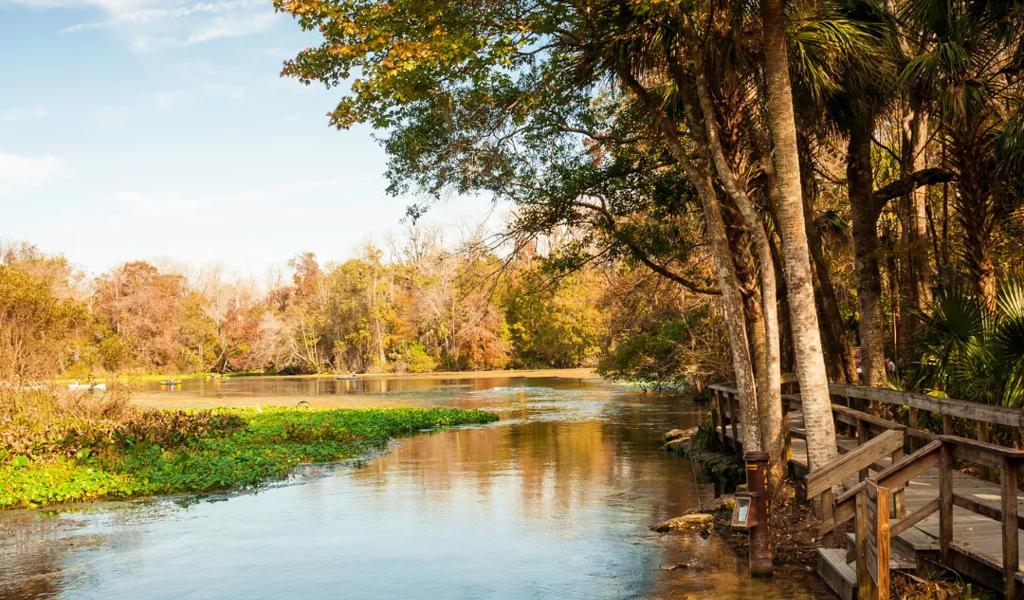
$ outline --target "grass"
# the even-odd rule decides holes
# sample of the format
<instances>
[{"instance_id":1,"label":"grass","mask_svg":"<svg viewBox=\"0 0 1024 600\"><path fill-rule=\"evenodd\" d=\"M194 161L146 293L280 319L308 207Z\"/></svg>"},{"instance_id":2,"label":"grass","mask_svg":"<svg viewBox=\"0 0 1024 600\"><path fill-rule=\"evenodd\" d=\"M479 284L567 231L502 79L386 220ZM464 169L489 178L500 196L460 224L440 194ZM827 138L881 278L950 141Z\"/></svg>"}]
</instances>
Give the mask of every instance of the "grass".
<instances>
[{"instance_id":1,"label":"grass","mask_svg":"<svg viewBox=\"0 0 1024 600\"><path fill-rule=\"evenodd\" d=\"M332 461L350 458L385 446L389 439L426 429L493 422L498 416L484 411L443 408L391 408L387 409L262 409L216 409L212 411L146 411L107 426L62 425L57 441L50 436L46 445L35 444L19 453L0 449L0 508L34 507L63 502L167 493L253 487L288 475L299 463Z\"/></svg>"}]
</instances>

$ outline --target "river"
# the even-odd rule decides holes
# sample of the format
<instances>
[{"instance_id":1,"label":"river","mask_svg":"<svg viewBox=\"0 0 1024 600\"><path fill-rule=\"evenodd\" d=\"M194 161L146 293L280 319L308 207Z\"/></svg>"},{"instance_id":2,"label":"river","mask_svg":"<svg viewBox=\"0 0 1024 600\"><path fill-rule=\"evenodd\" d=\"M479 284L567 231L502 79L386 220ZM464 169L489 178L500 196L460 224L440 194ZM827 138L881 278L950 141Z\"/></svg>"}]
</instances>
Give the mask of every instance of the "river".
<instances>
[{"instance_id":1,"label":"river","mask_svg":"<svg viewBox=\"0 0 1024 600\"><path fill-rule=\"evenodd\" d=\"M201 406L223 404L294 404L303 400L317 406L432 405L481 408L498 413L502 421L488 426L440 431L398 440L382 455L340 464L306 466L286 481L249 492L92 503L57 511L8 511L0 515L0 599L57 598L94 599L333 598L545 598L815 599L833 597L814 575L795 568L767 580L747 578L744 563L721 538L690 533L657 534L649 526L699 507L708 490L698 485L689 462L659 449L660 435L669 428L696 424L701 409L678 397L642 393L589 378L491 376L487 377L336 380L329 378L238 378L217 383L188 381L170 390L153 384L139 394L142 404L164 406Z\"/></svg>"}]
</instances>

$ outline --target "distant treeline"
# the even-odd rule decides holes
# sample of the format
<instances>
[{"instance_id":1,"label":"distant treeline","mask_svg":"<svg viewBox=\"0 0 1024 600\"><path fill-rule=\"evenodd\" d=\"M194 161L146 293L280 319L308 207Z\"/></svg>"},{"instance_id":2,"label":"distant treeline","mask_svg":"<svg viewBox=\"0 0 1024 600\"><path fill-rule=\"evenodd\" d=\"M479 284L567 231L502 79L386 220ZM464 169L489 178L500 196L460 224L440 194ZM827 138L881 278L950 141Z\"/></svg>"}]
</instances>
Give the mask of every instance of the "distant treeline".
<instances>
[{"instance_id":1,"label":"distant treeline","mask_svg":"<svg viewBox=\"0 0 1024 600\"><path fill-rule=\"evenodd\" d=\"M387 260L380 249L368 245L359 256L341 263L320 264L312 253L299 254L289 262L290 275L261 289L255 283L226 277L218 267L184 275L134 260L90 280L77 273L65 257L45 255L26 243L5 247L0 262L0 381L35 380L59 375L81 377L121 372L257 372L293 374L331 372L426 372L438 370L479 370L518 367L568 367L600 365L611 373L623 363L640 360L671 376L693 358L681 355L677 343L668 345L655 362L643 352L652 342L637 333L647 325L657 331L684 315L684 300L679 291L654 292L664 283L644 272L621 265L590 266L557 276L534 251L521 252L514 261L503 260L491 252L446 249L436 236L413 231L402 249L392 250ZM698 313L712 317L706 307Z\"/></svg>"}]
</instances>

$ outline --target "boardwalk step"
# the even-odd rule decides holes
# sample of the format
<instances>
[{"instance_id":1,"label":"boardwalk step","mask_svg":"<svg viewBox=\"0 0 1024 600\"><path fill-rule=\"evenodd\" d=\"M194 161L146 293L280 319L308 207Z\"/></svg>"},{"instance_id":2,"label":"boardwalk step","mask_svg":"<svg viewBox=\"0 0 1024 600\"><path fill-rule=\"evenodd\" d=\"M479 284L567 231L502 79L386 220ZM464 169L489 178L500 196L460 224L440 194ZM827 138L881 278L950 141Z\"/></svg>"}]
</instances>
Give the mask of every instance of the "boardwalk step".
<instances>
[{"instance_id":1,"label":"boardwalk step","mask_svg":"<svg viewBox=\"0 0 1024 600\"><path fill-rule=\"evenodd\" d=\"M839 548L817 548L817 573L841 600L855 600L857 589L856 572L854 567L846 563L846 550Z\"/></svg>"},{"instance_id":2,"label":"boardwalk step","mask_svg":"<svg viewBox=\"0 0 1024 600\"><path fill-rule=\"evenodd\" d=\"M890 570L897 570L912 571L917 569L917 561L916 556L913 551L909 551L904 547L893 543L890 549ZM851 560L851 567L855 558L853 552L855 545L855 537L853 533L848 533L846 537L847 546L845 560Z\"/></svg>"}]
</instances>

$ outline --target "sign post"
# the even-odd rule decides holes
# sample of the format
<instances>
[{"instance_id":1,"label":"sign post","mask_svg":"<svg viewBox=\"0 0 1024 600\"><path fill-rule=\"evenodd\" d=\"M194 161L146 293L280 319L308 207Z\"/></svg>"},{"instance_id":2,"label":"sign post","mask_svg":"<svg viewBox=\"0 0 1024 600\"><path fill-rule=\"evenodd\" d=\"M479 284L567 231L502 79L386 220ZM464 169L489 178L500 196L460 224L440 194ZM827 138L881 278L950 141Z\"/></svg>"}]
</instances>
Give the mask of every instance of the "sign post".
<instances>
[{"instance_id":1,"label":"sign post","mask_svg":"<svg viewBox=\"0 0 1024 600\"><path fill-rule=\"evenodd\" d=\"M769 455L765 452L749 452L744 454L749 500L747 520L749 536L749 571L752 576L769 576L773 573L770 526L769 499L770 495L769 476ZM737 507L741 507L740 498L737 498Z\"/></svg>"}]
</instances>

